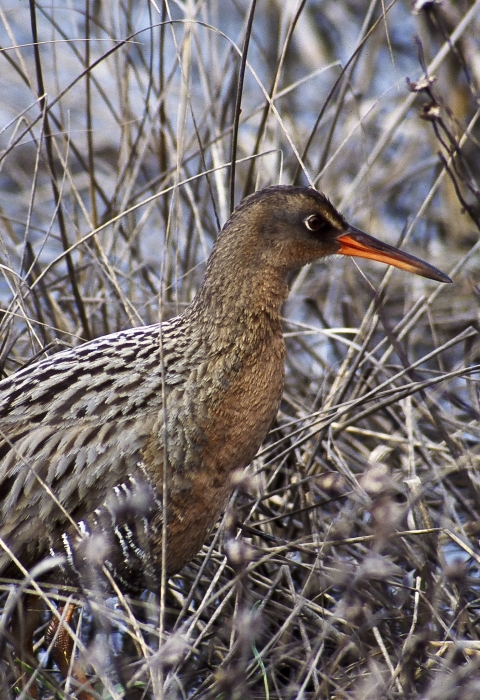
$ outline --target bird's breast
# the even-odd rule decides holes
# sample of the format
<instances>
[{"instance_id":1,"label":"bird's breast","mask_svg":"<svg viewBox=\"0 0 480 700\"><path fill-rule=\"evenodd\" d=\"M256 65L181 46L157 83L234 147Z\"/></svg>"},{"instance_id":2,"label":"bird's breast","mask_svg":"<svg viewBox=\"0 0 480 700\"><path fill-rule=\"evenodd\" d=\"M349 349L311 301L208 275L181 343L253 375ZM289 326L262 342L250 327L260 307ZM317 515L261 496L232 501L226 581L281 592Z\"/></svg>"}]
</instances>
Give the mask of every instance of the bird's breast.
<instances>
[{"instance_id":1,"label":"bird's breast","mask_svg":"<svg viewBox=\"0 0 480 700\"><path fill-rule=\"evenodd\" d=\"M232 373L212 398L208 418L205 425L206 441L202 451L202 462L206 470L221 479L223 475L239 468L244 468L250 463L265 437L277 413L283 390L284 368L283 343L271 347L250 360L246 358L243 362L238 363L238 370Z\"/></svg>"},{"instance_id":2,"label":"bird's breast","mask_svg":"<svg viewBox=\"0 0 480 700\"><path fill-rule=\"evenodd\" d=\"M184 387L177 387L169 394L167 409L168 428L166 432L167 474L168 492L167 496L168 530L167 567L170 573L179 570L199 549L224 508L232 489L231 473L248 466L266 436L277 413L283 390L284 368L284 341L280 336L277 342L272 342L252 353L218 356L204 366L198 366ZM155 460L155 448L151 443L144 459L145 463L151 466ZM163 479L164 451L160 450L162 462L156 475L157 485ZM157 435L155 442L160 445L164 443L164 435Z\"/></svg>"}]
</instances>

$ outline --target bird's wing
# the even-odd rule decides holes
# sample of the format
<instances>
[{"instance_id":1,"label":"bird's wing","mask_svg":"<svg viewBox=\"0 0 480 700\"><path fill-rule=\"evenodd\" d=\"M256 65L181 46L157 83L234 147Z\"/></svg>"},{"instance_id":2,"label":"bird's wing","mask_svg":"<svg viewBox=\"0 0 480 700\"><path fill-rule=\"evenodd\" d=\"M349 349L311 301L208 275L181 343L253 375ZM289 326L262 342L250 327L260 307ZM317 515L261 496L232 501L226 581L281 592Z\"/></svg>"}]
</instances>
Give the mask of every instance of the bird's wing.
<instances>
[{"instance_id":1,"label":"bird's wing","mask_svg":"<svg viewBox=\"0 0 480 700\"><path fill-rule=\"evenodd\" d=\"M164 398L176 382L175 370L162 372L158 325L116 333L60 353L20 371L0 383L0 536L23 555L26 547L37 557L40 534L48 550L48 533L61 531L101 505L110 491L138 471L143 451L152 432L161 430Z\"/></svg>"}]
</instances>

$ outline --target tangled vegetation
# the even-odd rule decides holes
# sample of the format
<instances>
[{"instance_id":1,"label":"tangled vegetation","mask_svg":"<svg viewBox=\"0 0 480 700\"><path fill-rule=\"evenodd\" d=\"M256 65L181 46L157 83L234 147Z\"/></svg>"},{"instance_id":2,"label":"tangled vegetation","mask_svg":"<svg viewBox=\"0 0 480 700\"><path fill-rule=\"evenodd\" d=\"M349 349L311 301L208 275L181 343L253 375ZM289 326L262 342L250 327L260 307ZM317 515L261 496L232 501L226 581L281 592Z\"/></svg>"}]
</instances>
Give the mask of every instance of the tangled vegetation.
<instances>
[{"instance_id":1,"label":"tangled vegetation","mask_svg":"<svg viewBox=\"0 0 480 700\"><path fill-rule=\"evenodd\" d=\"M284 314L288 353L285 395L275 426L247 473L238 475L236 491L221 523L198 556L157 595L103 599L74 589L42 587L45 597L55 603L78 598L77 652L100 698L320 700L475 700L480 694L480 536L478 283L480 210L480 4L478 0L428 0L360 3L353 0L186 2L29 2L5 1L0 11L0 186L0 368L5 376L31 361L99 335L177 315L198 290L211 246L232 205L254 190L273 183L311 184L327 194L352 224L434 263L453 278L454 285L442 285L364 261L331 260L297 274ZM75 682L64 683L45 653L44 629L37 631L38 675L41 698L75 697ZM0 697L27 697L15 684L13 651L8 644L0 673ZM0 606L6 612L18 591L9 580L0 580ZM5 612L0 634L8 634Z\"/></svg>"}]
</instances>

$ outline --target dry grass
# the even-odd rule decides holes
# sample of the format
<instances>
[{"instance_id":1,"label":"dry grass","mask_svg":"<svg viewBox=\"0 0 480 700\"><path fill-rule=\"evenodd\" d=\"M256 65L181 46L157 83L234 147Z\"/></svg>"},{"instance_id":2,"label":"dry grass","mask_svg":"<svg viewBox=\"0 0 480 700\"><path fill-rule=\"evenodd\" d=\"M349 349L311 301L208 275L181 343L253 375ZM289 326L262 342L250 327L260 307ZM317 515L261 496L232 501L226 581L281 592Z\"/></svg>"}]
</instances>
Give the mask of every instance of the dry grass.
<instances>
[{"instance_id":1,"label":"dry grass","mask_svg":"<svg viewBox=\"0 0 480 700\"><path fill-rule=\"evenodd\" d=\"M301 272L294 281L284 320L289 349L284 402L274 430L239 486L221 525L193 563L169 582L163 608L152 594L142 600L79 598L83 611L76 627L81 656L89 661L94 687L101 698L367 699L472 700L480 695L480 520L478 354L477 328L480 129L479 1L417 2L424 7L415 15L408 0L387 4L329 0L298 5L272 0L258 4L253 21L237 126L234 112L250 5L246 2L165 4L108 2L36 3L35 9L7 0L0 10L0 148L0 299L0 360L4 374L61 347L116 330L176 315L195 295L216 230L229 215L232 134L236 134L234 202L250 191L275 182L313 184L327 193L353 224L409 249L453 275L455 285L444 286L373 265L337 260ZM38 632L42 698L74 696L73 684L64 686L45 660ZM4 662L0 697L13 697L10 655ZM63 599L70 591L48 591L51 600ZM3 581L2 606L14 589Z\"/></svg>"}]
</instances>

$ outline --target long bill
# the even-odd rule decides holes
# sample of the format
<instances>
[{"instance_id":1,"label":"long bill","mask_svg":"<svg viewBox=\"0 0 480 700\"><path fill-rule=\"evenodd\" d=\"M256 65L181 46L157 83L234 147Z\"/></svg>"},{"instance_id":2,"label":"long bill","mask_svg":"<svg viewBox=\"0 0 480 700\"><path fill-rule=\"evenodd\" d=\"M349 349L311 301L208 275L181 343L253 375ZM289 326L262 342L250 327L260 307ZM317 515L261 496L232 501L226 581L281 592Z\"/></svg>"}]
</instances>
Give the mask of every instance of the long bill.
<instances>
[{"instance_id":1,"label":"long bill","mask_svg":"<svg viewBox=\"0 0 480 700\"><path fill-rule=\"evenodd\" d=\"M365 258L385 263L421 276L444 283L451 283L452 281L447 275L428 263L412 255L408 254L373 237L354 227L349 226L346 232L335 238L340 247L338 252L342 255Z\"/></svg>"}]
</instances>

